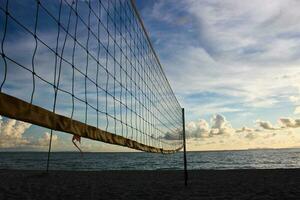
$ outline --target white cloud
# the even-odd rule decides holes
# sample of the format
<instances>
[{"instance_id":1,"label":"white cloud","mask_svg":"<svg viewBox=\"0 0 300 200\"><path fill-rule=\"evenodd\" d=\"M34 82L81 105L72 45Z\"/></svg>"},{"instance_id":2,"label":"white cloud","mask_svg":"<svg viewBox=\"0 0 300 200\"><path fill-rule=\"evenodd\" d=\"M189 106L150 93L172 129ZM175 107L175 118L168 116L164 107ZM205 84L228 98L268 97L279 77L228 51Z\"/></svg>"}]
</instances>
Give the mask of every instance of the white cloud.
<instances>
[{"instance_id":1,"label":"white cloud","mask_svg":"<svg viewBox=\"0 0 300 200\"><path fill-rule=\"evenodd\" d=\"M0 144L0 148L8 148L18 146L22 146L26 145L30 143L27 139L23 137L24 132L32 125L24 122L17 121L13 119L9 119L5 121L4 121L2 117L0 119L0 139L1 137Z\"/></svg>"},{"instance_id":2,"label":"white cloud","mask_svg":"<svg viewBox=\"0 0 300 200\"><path fill-rule=\"evenodd\" d=\"M187 138L207 138L212 137L218 135L227 136L234 132L234 130L231 125L226 119L225 117L219 114L217 114L212 116L210 124L212 125L210 127L208 123L205 119L201 119L197 121L192 121L188 123L187 122L186 128Z\"/></svg>"},{"instance_id":3,"label":"white cloud","mask_svg":"<svg viewBox=\"0 0 300 200\"><path fill-rule=\"evenodd\" d=\"M36 139L32 137L27 136L24 136L24 134L31 126L31 124L25 122L19 121L13 119L3 118L0 115L0 148L21 148L25 147L30 148L41 148L49 145L50 134L47 132L40 138ZM58 142L58 136L55 134L53 134L52 141L54 144Z\"/></svg>"},{"instance_id":4,"label":"white cloud","mask_svg":"<svg viewBox=\"0 0 300 200\"><path fill-rule=\"evenodd\" d=\"M266 60L269 62L274 62L269 58L281 59L290 54L282 55L282 52L290 53L289 44L293 45L292 40L282 40L278 35L289 32L295 32L299 31L299 27L294 25L300 18L299 12L295 8L300 7L299 2L291 0L292 1L282 1L264 0L263 4L267 6L260 6L263 2L258 0L240 2L231 0L227 1L196 1L192 0L187 1L189 13L190 12L202 27L199 30L212 45L216 51L222 54L226 54L231 60L232 56L237 55L244 50L248 50L238 57L245 59L254 54L256 60ZM262 57L267 56L267 58ZM255 60L251 58L250 60Z\"/></svg>"},{"instance_id":5,"label":"white cloud","mask_svg":"<svg viewBox=\"0 0 300 200\"><path fill-rule=\"evenodd\" d=\"M298 103L300 99L299 97L295 96L291 96L290 95L289 100L294 103Z\"/></svg>"},{"instance_id":6,"label":"white cloud","mask_svg":"<svg viewBox=\"0 0 300 200\"><path fill-rule=\"evenodd\" d=\"M262 128L266 130L281 130L289 128L299 128L300 126L300 119L284 118L283 117L278 119L278 124L275 126L273 126L271 122L267 121L265 121L257 120L256 123Z\"/></svg>"},{"instance_id":7,"label":"white cloud","mask_svg":"<svg viewBox=\"0 0 300 200\"><path fill-rule=\"evenodd\" d=\"M290 118L283 118L279 119L279 120L283 127L294 127L295 125L295 120L294 120Z\"/></svg>"},{"instance_id":8,"label":"white cloud","mask_svg":"<svg viewBox=\"0 0 300 200\"><path fill-rule=\"evenodd\" d=\"M211 134L214 135L228 135L234 132L234 131L230 123L230 122L227 121L225 117L219 114L217 114L213 116L211 120Z\"/></svg>"},{"instance_id":9,"label":"white cloud","mask_svg":"<svg viewBox=\"0 0 300 200\"><path fill-rule=\"evenodd\" d=\"M274 126L270 123L272 122L266 121L256 120L256 123L261 127L264 129L271 130L275 130L278 128L272 127Z\"/></svg>"},{"instance_id":10,"label":"white cloud","mask_svg":"<svg viewBox=\"0 0 300 200\"><path fill-rule=\"evenodd\" d=\"M279 121L282 125L283 128L296 128L300 127L300 119L284 118L280 118Z\"/></svg>"},{"instance_id":11,"label":"white cloud","mask_svg":"<svg viewBox=\"0 0 300 200\"><path fill-rule=\"evenodd\" d=\"M197 138L206 137L210 137L210 131L208 123L205 120L201 119L198 121L193 121L189 122L186 126L187 137L190 138Z\"/></svg>"},{"instance_id":12,"label":"white cloud","mask_svg":"<svg viewBox=\"0 0 300 200\"><path fill-rule=\"evenodd\" d=\"M294 111L294 114L300 114L300 106L297 106Z\"/></svg>"},{"instance_id":13,"label":"white cloud","mask_svg":"<svg viewBox=\"0 0 300 200\"><path fill-rule=\"evenodd\" d=\"M38 143L36 143L40 146L47 146L49 145L50 137L50 133L47 132L46 131L42 137L38 139ZM55 134L53 134L52 137L52 144L53 144L57 143L58 139L58 136Z\"/></svg>"},{"instance_id":14,"label":"white cloud","mask_svg":"<svg viewBox=\"0 0 300 200\"><path fill-rule=\"evenodd\" d=\"M249 133L256 131L254 129L246 127L245 125L244 127L243 127L240 129L236 129L236 133L247 132L251 132Z\"/></svg>"}]
</instances>

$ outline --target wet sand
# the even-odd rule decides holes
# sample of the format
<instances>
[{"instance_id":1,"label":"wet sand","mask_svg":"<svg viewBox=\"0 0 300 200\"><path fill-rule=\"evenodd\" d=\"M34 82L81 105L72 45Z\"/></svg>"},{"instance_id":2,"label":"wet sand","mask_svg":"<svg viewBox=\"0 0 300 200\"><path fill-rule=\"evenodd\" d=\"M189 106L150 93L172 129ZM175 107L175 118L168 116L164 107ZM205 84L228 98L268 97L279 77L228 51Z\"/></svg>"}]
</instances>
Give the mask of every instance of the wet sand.
<instances>
[{"instance_id":1,"label":"wet sand","mask_svg":"<svg viewBox=\"0 0 300 200\"><path fill-rule=\"evenodd\" d=\"M42 171L0 170L0 199L37 199L41 200L46 199L120 199L128 200L143 199L181 199L199 199L203 200L210 199L261 199L265 200L272 199L300 199L300 169L278 169L260 170L197 170L189 171L189 179L187 188L184 186L183 171L100 171L96 172L56 171L50 171L48 174Z\"/></svg>"}]
</instances>

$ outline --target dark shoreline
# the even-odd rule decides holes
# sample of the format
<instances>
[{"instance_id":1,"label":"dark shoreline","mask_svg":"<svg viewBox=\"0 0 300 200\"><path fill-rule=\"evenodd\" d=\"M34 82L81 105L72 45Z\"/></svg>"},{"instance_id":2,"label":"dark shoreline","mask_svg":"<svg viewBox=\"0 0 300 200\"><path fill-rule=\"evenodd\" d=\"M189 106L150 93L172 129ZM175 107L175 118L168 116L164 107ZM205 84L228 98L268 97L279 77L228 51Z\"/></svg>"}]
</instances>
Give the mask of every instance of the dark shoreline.
<instances>
[{"instance_id":1,"label":"dark shoreline","mask_svg":"<svg viewBox=\"0 0 300 200\"><path fill-rule=\"evenodd\" d=\"M173 171L167 170L145 171L138 171L134 170L126 171L117 170L113 171L49 171L48 175L45 171L27 170L0 170L0 199L105 199L191 199L299 199L300 193L300 169L234 169L232 170L193 170L189 171L189 179L187 188L184 186L183 171L179 170Z\"/></svg>"}]
</instances>

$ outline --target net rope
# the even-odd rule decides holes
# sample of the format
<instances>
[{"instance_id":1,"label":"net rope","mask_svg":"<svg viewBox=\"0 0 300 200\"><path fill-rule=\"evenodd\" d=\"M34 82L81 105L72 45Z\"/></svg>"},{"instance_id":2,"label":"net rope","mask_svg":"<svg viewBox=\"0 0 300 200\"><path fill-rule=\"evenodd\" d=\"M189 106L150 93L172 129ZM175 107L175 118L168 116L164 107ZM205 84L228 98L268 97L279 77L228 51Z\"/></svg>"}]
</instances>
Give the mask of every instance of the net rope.
<instances>
[{"instance_id":1,"label":"net rope","mask_svg":"<svg viewBox=\"0 0 300 200\"><path fill-rule=\"evenodd\" d=\"M28 122L51 129L51 138L53 129L100 141L125 146L143 151L169 153L175 152L182 148L182 109L166 77L133 1L125 0L92 0L88 1L74 0L27 0L23 1L11 0L2 0L0 4L1 43L0 88L0 114L9 117Z\"/></svg>"}]
</instances>

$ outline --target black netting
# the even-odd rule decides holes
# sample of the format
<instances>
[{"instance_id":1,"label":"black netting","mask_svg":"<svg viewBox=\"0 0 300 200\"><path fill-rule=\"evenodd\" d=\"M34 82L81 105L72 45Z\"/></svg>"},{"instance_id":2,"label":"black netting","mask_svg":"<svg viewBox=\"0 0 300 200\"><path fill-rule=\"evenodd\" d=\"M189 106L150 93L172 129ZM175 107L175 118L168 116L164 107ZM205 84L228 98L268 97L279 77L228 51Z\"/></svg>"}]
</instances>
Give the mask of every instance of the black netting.
<instances>
[{"instance_id":1,"label":"black netting","mask_svg":"<svg viewBox=\"0 0 300 200\"><path fill-rule=\"evenodd\" d=\"M42 0L0 0L1 57L0 62L0 87L1 93L7 94L52 112L131 140L149 146L169 150L179 149L182 145L182 110L170 86L134 6L131 1L123 0L92 0L88 1L76 0Z\"/></svg>"}]
</instances>

